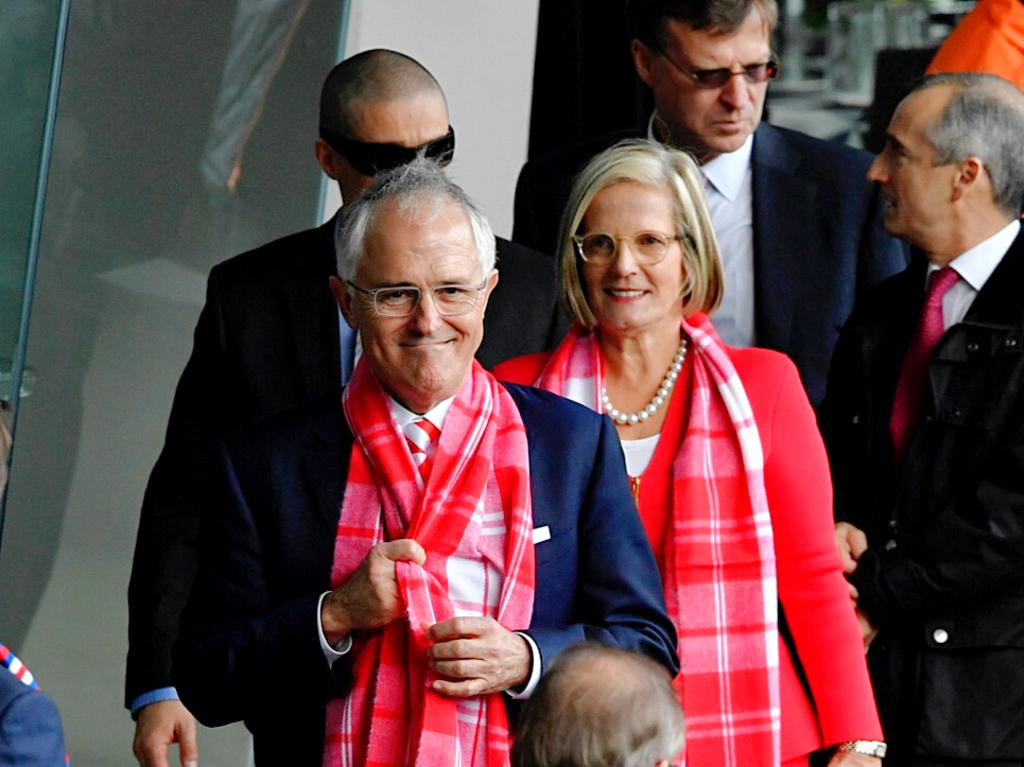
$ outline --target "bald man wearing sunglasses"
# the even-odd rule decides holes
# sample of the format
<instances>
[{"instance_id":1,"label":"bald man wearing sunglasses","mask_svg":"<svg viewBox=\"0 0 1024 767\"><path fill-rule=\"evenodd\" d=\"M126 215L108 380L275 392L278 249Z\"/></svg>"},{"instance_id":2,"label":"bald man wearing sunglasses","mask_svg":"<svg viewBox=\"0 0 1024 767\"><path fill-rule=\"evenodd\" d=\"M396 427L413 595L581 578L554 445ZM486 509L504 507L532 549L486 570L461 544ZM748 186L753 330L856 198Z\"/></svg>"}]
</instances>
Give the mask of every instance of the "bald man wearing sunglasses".
<instances>
[{"instance_id":1,"label":"bald man wearing sunglasses","mask_svg":"<svg viewBox=\"0 0 1024 767\"><path fill-rule=\"evenodd\" d=\"M129 591L129 643L125 702L137 722L133 750L141 765L167 766L169 745L178 742L182 766L198 760L194 721L171 685L171 648L177 636L179 618L196 572L195 538L199 517L196 499L208 467L212 442L252 419L336 392L352 373L358 342L339 314L328 283L335 274L335 217L319 228L296 233L219 264L210 273L206 302L196 327L193 351L177 387L163 450L150 477L142 509ZM406 164L421 153L445 165L454 156L455 140L443 92L434 77L415 60L393 51L370 50L347 59L330 72L322 89L316 156L324 172L339 184L343 202L351 202L370 186L374 174ZM510 357L553 348L567 326L557 306L553 261L545 255L498 238L498 280L484 318L484 339L476 356L487 367Z\"/></svg>"},{"instance_id":2,"label":"bald man wearing sunglasses","mask_svg":"<svg viewBox=\"0 0 1024 767\"><path fill-rule=\"evenodd\" d=\"M872 158L867 153L761 122L768 86L779 70L770 45L778 14L776 0L629 0L625 10L637 76L652 90L655 111L638 134L691 152L702 166L710 212L724 262L726 291L713 320L722 337L729 345L766 347L788 354L797 365L810 398L817 405L824 393L826 375L838 329L852 309L856 296L865 288L905 267L908 258L903 246L883 230L878 193L864 177ZM533 159L522 170L517 187L513 240L544 251L552 248L573 175L594 155L630 134L620 133Z\"/></svg>"}]
</instances>

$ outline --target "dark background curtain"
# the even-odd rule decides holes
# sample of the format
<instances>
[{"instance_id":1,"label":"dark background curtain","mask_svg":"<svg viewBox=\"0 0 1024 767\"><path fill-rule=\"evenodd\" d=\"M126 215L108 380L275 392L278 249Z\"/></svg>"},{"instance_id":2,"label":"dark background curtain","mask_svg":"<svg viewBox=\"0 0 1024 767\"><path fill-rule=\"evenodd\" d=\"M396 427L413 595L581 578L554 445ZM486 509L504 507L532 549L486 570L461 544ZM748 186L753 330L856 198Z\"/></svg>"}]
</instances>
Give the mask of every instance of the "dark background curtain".
<instances>
[{"instance_id":1,"label":"dark background curtain","mask_svg":"<svg viewBox=\"0 0 1024 767\"><path fill-rule=\"evenodd\" d=\"M613 131L641 127L652 109L649 90L638 80L633 68L623 10L623 0L540 0L530 128L529 157L534 157L566 145L597 137Z\"/></svg>"}]
</instances>

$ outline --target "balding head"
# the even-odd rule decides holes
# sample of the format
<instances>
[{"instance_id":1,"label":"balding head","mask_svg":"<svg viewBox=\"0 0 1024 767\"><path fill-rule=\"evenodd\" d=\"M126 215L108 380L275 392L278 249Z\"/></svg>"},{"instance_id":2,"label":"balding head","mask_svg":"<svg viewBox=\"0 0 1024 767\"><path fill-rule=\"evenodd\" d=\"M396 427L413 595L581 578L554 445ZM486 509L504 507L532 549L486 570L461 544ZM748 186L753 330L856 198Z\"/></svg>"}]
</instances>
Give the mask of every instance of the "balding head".
<instances>
[{"instance_id":1,"label":"balding head","mask_svg":"<svg viewBox=\"0 0 1024 767\"><path fill-rule=\"evenodd\" d=\"M1024 155L1021 151L1021 141L1024 136L1024 93L1012 83L994 75L975 73L950 73L927 77L912 91L911 95L936 88L948 90L949 96L941 113L926 131L927 137L936 150L936 163L956 163L972 155L982 160L991 178L994 202L1011 217L1019 216L1024 195Z\"/></svg>"},{"instance_id":2,"label":"balding head","mask_svg":"<svg viewBox=\"0 0 1024 767\"><path fill-rule=\"evenodd\" d=\"M869 169L868 179L879 183L886 204L885 219L887 231L925 252L933 264L942 266L993 235L1019 216L1024 189L1024 156L1020 151L1020 136L1024 134L1024 94L1012 84L990 75L954 74L928 77L900 103L888 127L886 145Z\"/></svg>"},{"instance_id":3,"label":"balding head","mask_svg":"<svg viewBox=\"0 0 1024 767\"><path fill-rule=\"evenodd\" d=\"M646 656L590 642L571 648L557 658L524 708L517 730L512 761L516 767L589 767L593 765L620 765L624 767L645 767L674 762L684 743L684 720L668 672Z\"/></svg>"}]
</instances>

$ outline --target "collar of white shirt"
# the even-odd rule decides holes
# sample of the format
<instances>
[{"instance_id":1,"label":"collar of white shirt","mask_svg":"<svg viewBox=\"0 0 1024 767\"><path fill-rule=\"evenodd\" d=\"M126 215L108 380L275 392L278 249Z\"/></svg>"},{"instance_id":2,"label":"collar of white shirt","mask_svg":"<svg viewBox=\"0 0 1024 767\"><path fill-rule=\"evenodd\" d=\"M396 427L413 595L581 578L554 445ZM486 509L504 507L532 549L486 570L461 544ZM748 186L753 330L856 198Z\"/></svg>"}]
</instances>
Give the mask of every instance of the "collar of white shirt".
<instances>
[{"instance_id":1,"label":"collar of white shirt","mask_svg":"<svg viewBox=\"0 0 1024 767\"><path fill-rule=\"evenodd\" d=\"M956 271L960 278L970 285L975 292L980 291L1002 259L1018 235L1021 225L1017 219L990 237L952 260L949 265ZM940 267L930 263L927 278Z\"/></svg>"},{"instance_id":2,"label":"collar of white shirt","mask_svg":"<svg viewBox=\"0 0 1024 767\"><path fill-rule=\"evenodd\" d=\"M438 430L442 430L444 420L454 400L454 396L440 402L424 414L418 414L409 410L388 395L389 406L392 418L400 432L404 432L404 427L417 419L424 418L434 425Z\"/></svg>"},{"instance_id":3,"label":"collar of white shirt","mask_svg":"<svg viewBox=\"0 0 1024 767\"><path fill-rule=\"evenodd\" d=\"M750 165L754 137L752 133L740 148L733 152L719 155L700 167L706 179L718 193L731 202L739 195L748 169ZM656 113L651 116L648 124L647 139L657 141L654 131Z\"/></svg>"}]
</instances>

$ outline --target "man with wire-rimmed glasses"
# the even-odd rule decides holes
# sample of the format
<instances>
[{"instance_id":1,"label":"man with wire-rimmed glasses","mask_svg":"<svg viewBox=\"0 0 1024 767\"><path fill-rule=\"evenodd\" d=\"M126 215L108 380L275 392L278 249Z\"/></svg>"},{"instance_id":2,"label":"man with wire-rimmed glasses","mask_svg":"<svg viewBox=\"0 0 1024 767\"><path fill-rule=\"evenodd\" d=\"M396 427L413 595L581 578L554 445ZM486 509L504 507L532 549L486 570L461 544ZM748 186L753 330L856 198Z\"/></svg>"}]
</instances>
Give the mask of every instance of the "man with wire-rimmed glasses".
<instances>
[{"instance_id":1,"label":"man with wire-rimmed glasses","mask_svg":"<svg viewBox=\"0 0 1024 767\"><path fill-rule=\"evenodd\" d=\"M218 264L209 275L206 301L196 327L192 354L178 384L163 449L151 475L143 502L129 590L129 647L124 701L137 721L133 750L142 767L164 767L170 743L178 742L181 763L188 766L199 759L194 719L178 700L171 679L171 647L195 569L193 538L199 522L197 499L213 441L249 421L336 390L351 374L355 351L354 335L341 317L327 282L336 270L334 244L336 217L321 226L290 235ZM456 139L441 84L418 62L397 51L374 49L356 53L330 70L322 89L318 124L308 126L318 165L339 189L345 207L354 202L378 173L401 166L421 154L445 164L452 159ZM548 256L500 239L497 245L501 284L491 297L486 321L487 335L476 356L487 367L515 355L549 349L558 342L568 323L557 307L553 262Z\"/></svg>"},{"instance_id":2,"label":"man with wire-rimmed glasses","mask_svg":"<svg viewBox=\"0 0 1024 767\"><path fill-rule=\"evenodd\" d=\"M726 290L713 320L723 340L734 346L762 346L787 353L797 365L810 398L815 405L823 395L830 356L839 328L862 290L906 266L905 248L883 231L877 193L864 177L871 159L868 153L761 122L769 83L781 69L771 44L778 17L776 0L628 0L626 10L632 57L638 77L651 89L655 110L639 132L619 133L533 159L522 169L517 188L513 240L542 250L552 248L573 175L591 157L622 138L639 135L689 151L701 165L712 222L722 253Z\"/></svg>"},{"instance_id":3,"label":"man with wire-rimmed glasses","mask_svg":"<svg viewBox=\"0 0 1024 767\"><path fill-rule=\"evenodd\" d=\"M543 670L568 646L590 639L642 653L676 673L675 632L666 616L657 568L630 495L614 427L608 419L543 391L499 382L473 358L484 334L483 317L497 282L492 229L471 200L433 162L423 159L380 175L358 200L343 207L337 235L338 275L330 283L344 317L360 338L362 351L350 381L339 394L249 425L220 443L204 505L197 581L186 607L174 658L174 680L184 702L200 721L214 726L243 719L253 733L257 765L488 765L509 763L509 710L531 693Z\"/></svg>"}]
</instances>

